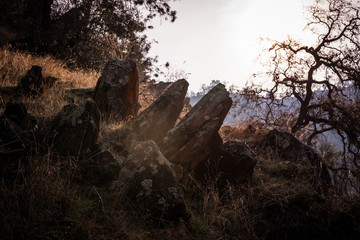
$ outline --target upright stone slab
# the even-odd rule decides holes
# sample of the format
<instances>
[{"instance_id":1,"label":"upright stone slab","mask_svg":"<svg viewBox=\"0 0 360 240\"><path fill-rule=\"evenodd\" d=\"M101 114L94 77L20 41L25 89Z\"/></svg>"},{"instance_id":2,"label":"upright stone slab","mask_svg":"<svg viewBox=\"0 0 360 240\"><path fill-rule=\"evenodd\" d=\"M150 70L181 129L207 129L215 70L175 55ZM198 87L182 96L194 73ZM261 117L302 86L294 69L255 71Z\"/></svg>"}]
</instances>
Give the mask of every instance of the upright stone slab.
<instances>
[{"instance_id":1,"label":"upright stone slab","mask_svg":"<svg viewBox=\"0 0 360 240\"><path fill-rule=\"evenodd\" d=\"M101 76L98 81L95 90L94 97L93 97L98 106L98 107L102 114L104 120L124 120L131 116L136 116L139 108L138 98L139 94L139 81L137 68L135 62L130 60L121 61L119 60L113 59L106 63Z\"/></svg>"},{"instance_id":2,"label":"upright stone slab","mask_svg":"<svg viewBox=\"0 0 360 240\"><path fill-rule=\"evenodd\" d=\"M135 118L128 122L119 130L113 134L116 139L121 142L124 142L130 150L136 141L154 140L158 144L160 144L166 133L173 127L183 108L185 96L189 85L187 81L183 79L181 79L168 86L164 93L150 106Z\"/></svg>"},{"instance_id":3,"label":"upright stone slab","mask_svg":"<svg viewBox=\"0 0 360 240\"><path fill-rule=\"evenodd\" d=\"M205 95L176 126L167 133L163 140L161 148L164 155L171 163L180 164L187 169L194 170L198 164L207 158L214 148L218 148L218 145L223 143L218 141L218 131L222 124L224 119L232 105L232 101L227 90L223 84L218 84Z\"/></svg>"}]
</instances>

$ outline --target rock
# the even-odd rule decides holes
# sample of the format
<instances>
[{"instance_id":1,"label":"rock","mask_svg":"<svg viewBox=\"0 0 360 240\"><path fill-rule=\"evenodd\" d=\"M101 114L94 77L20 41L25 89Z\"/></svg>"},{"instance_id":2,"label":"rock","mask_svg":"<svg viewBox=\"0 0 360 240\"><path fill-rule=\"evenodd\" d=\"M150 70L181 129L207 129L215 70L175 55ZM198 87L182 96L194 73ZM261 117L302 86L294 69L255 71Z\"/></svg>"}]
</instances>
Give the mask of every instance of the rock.
<instances>
[{"instance_id":1,"label":"rock","mask_svg":"<svg viewBox=\"0 0 360 240\"><path fill-rule=\"evenodd\" d=\"M148 81L150 82L141 82L139 86L139 100L140 104L142 107L142 109L146 109L163 94L172 82L160 82L156 83L152 81ZM186 97L185 96L184 102L184 106L181 113L180 114L180 118L184 117L190 110L192 108L190 104L190 98Z\"/></svg>"},{"instance_id":2,"label":"rock","mask_svg":"<svg viewBox=\"0 0 360 240\"><path fill-rule=\"evenodd\" d=\"M33 116L29 115L24 104L11 102L7 104L4 113L0 118L0 179L4 179L7 182L12 182L21 171L19 170L26 168L29 159L24 156L31 154L31 148L36 148L36 144L33 132L36 128L37 121Z\"/></svg>"},{"instance_id":3,"label":"rock","mask_svg":"<svg viewBox=\"0 0 360 240\"><path fill-rule=\"evenodd\" d=\"M231 154L231 157L221 159L219 167L219 170L224 173L225 177L228 179L233 179L241 182L253 176L254 168L257 162L255 154L244 144L240 142L236 141L229 141L224 144L224 149L226 152Z\"/></svg>"},{"instance_id":4,"label":"rock","mask_svg":"<svg viewBox=\"0 0 360 240\"><path fill-rule=\"evenodd\" d=\"M3 142L4 140L7 144L6 145L15 143L21 140L23 135L27 132L35 129L37 125L37 119L29 114L28 113L26 108L23 103L11 102L6 105L5 110L2 116L0 116L0 120L2 121L0 135Z\"/></svg>"},{"instance_id":5,"label":"rock","mask_svg":"<svg viewBox=\"0 0 360 240\"><path fill-rule=\"evenodd\" d=\"M115 135L117 135L120 142L124 142L130 150L136 141L154 140L157 144L161 143L165 135L174 125L179 116L180 112L182 111L184 100L188 86L188 82L184 78L169 85L165 92L149 107L142 112L137 117L126 123L124 125Z\"/></svg>"},{"instance_id":6,"label":"rock","mask_svg":"<svg viewBox=\"0 0 360 240\"><path fill-rule=\"evenodd\" d=\"M113 59L107 62L97 83L93 98L97 104L104 120L124 120L130 117L134 117L137 115L139 107L138 99L139 91L139 83L137 67L135 62L130 60L122 61Z\"/></svg>"},{"instance_id":7,"label":"rock","mask_svg":"<svg viewBox=\"0 0 360 240\"><path fill-rule=\"evenodd\" d=\"M171 84L173 83L169 82L160 82L156 83L151 81L152 82L141 82L139 86L139 101L141 106L146 109L148 107L165 92L166 88Z\"/></svg>"},{"instance_id":8,"label":"rock","mask_svg":"<svg viewBox=\"0 0 360 240\"><path fill-rule=\"evenodd\" d=\"M44 90L51 87L56 83L58 79L54 77L50 76L44 78L42 74L42 68L39 66L34 65L27 72L20 80L18 84L18 89L20 94L25 95L38 95L43 94Z\"/></svg>"},{"instance_id":9,"label":"rock","mask_svg":"<svg viewBox=\"0 0 360 240\"><path fill-rule=\"evenodd\" d=\"M117 161L109 151L102 151L98 147L98 149L92 152L86 159L86 161L80 161L78 166L79 170L78 175L82 181L92 185L99 186L108 186L119 177L120 166Z\"/></svg>"},{"instance_id":10,"label":"rock","mask_svg":"<svg viewBox=\"0 0 360 240\"><path fill-rule=\"evenodd\" d=\"M221 136L217 136L218 139L215 147L218 149L213 149L212 154L204 161L197 165L194 172L194 176L201 182L208 180L215 180L220 185L228 182L235 183L241 183L246 181L252 177L254 170L254 168L257 162L255 154L244 144L240 142L235 141L231 141L227 142L222 146L222 141L220 137Z\"/></svg>"},{"instance_id":11,"label":"rock","mask_svg":"<svg viewBox=\"0 0 360 240\"><path fill-rule=\"evenodd\" d=\"M220 147L221 143L217 141L218 137L218 131L232 104L232 101L224 85L218 84L205 95L173 129L169 130L163 140L161 147L163 154L170 162L181 165L188 170L194 170L198 164L205 160L212 152L212 150Z\"/></svg>"},{"instance_id":12,"label":"rock","mask_svg":"<svg viewBox=\"0 0 360 240\"><path fill-rule=\"evenodd\" d=\"M158 147L154 141L151 140L143 142L138 142L129 155L120 171L118 184L127 184L127 194L141 213L149 214L153 217L171 221L175 221L186 217L186 207L183 200L180 186L176 180L173 173L169 162L161 153Z\"/></svg>"},{"instance_id":13,"label":"rock","mask_svg":"<svg viewBox=\"0 0 360 240\"><path fill-rule=\"evenodd\" d=\"M27 110L24 104L23 103L11 102L6 105L6 107L3 116L9 120L15 123L20 127L23 129L25 129L28 124L29 118L28 120L28 115Z\"/></svg>"},{"instance_id":14,"label":"rock","mask_svg":"<svg viewBox=\"0 0 360 240\"><path fill-rule=\"evenodd\" d=\"M315 150L308 146L302 143L291 134L273 129L264 137L260 144L265 151L272 154L274 159L281 159L285 161L294 162L300 163L306 166L311 166L314 170L315 174L315 178L321 186L323 190L327 191L328 187L331 183L331 180L329 172L325 162L319 154Z\"/></svg>"},{"instance_id":15,"label":"rock","mask_svg":"<svg viewBox=\"0 0 360 240\"><path fill-rule=\"evenodd\" d=\"M67 155L77 156L92 148L94 146L98 139L101 116L96 104L92 99L88 98L82 102L77 106L74 104L67 105L61 110L52 122L47 137L47 142L51 149L63 155Z\"/></svg>"}]
</instances>

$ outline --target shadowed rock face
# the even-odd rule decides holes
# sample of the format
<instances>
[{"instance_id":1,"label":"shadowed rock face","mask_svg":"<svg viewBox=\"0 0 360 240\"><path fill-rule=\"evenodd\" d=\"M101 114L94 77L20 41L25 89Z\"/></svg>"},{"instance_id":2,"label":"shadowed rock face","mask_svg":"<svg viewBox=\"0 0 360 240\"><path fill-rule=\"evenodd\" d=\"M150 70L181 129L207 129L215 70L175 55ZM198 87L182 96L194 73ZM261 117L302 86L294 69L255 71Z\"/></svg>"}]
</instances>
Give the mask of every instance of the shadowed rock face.
<instances>
[{"instance_id":1,"label":"shadowed rock face","mask_svg":"<svg viewBox=\"0 0 360 240\"><path fill-rule=\"evenodd\" d=\"M216 181L219 185L225 184L228 182L235 183L239 183L244 182L252 177L254 170L254 168L257 162L255 155L247 146L240 142L234 141L230 141L223 144L221 138L218 134L214 140L213 150L207 159L198 164L195 169L194 174L195 178L202 182L211 181Z\"/></svg>"},{"instance_id":2,"label":"shadowed rock face","mask_svg":"<svg viewBox=\"0 0 360 240\"><path fill-rule=\"evenodd\" d=\"M169 131L164 138L161 147L164 156L172 163L179 164L188 169L193 170L198 164L206 159L218 143L213 142L217 139L219 129L232 104L232 101L224 85L218 84L201 99L179 123L178 125Z\"/></svg>"},{"instance_id":3,"label":"shadowed rock face","mask_svg":"<svg viewBox=\"0 0 360 240\"><path fill-rule=\"evenodd\" d=\"M78 169L77 176L84 182L89 183L93 185L102 187L107 186L117 179L119 175L120 167L119 163L117 161L109 151L102 151L100 146L98 149L95 149L87 156L85 161L78 161Z\"/></svg>"},{"instance_id":4,"label":"shadowed rock face","mask_svg":"<svg viewBox=\"0 0 360 240\"><path fill-rule=\"evenodd\" d=\"M136 63L130 60L122 61L113 59L106 63L101 76L98 81L95 90L94 96L93 98L97 104L102 114L104 120L114 119L115 120L123 120L131 116L136 116L139 108L138 98L139 94L139 84L138 73Z\"/></svg>"},{"instance_id":5,"label":"shadowed rock face","mask_svg":"<svg viewBox=\"0 0 360 240\"><path fill-rule=\"evenodd\" d=\"M86 99L77 106L74 104L67 105L61 110L51 124L50 129L47 135L47 141L49 146L54 150L61 154L68 154L73 156L77 156L87 150L92 148L95 144L98 138L101 118L100 113L95 102L91 99Z\"/></svg>"},{"instance_id":6,"label":"shadowed rock face","mask_svg":"<svg viewBox=\"0 0 360 240\"><path fill-rule=\"evenodd\" d=\"M230 154L229 158L225 157L221 158L219 162L219 171L223 173L223 177L229 180L237 181L241 182L252 177L254 170L254 168L257 162L255 154L244 144L240 142L234 141L229 141L224 144L224 152Z\"/></svg>"},{"instance_id":7,"label":"shadowed rock face","mask_svg":"<svg viewBox=\"0 0 360 240\"><path fill-rule=\"evenodd\" d=\"M170 166L169 162L161 153L158 147L154 141L149 140L144 142L138 142L132 150L124 163L119 175L119 181L117 181L115 185L120 184L126 184L128 188L127 194L134 204L136 204L138 210L145 214L147 213L154 217L169 220L177 220L186 217L186 208L182 198L180 186L177 182Z\"/></svg>"},{"instance_id":8,"label":"shadowed rock face","mask_svg":"<svg viewBox=\"0 0 360 240\"><path fill-rule=\"evenodd\" d=\"M302 143L291 134L274 129L269 132L264 138L261 143L261 146L269 153L271 153L274 158L279 158L285 161L296 162L313 167L315 171L315 177L321 184L323 189L326 190L330 184L331 180L329 172L324 160L322 158L315 150L308 146Z\"/></svg>"},{"instance_id":9,"label":"shadowed rock face","mask_svg":"<svg viewBox=\"0 0 360 240\"><path fill-rule=\"evenodd\" d=\"M26 107L23 103L11 102L6 105L4 113L0 117L0 179L2 179L8 183L13 182L17 175L27 167L29 162L25 155L32 153L32 149L36 149L37 145L37 141L35 139L35 131L37 126L37 122L36 118L28 114Z\"/></svg>"},{"instance_id":10,"label":"shadowed rock face","mask_svg":"<svg viewBox=\"0 0 360 240\"><path fill-rule=\"evenodd\" d=\"M188 87L188 82L184 78L171 84L159 98L150 106L142 112L135 118L128 122L118 131L114 133L120 142L124 142L130 150L136 141L153 140L158 144L162 142L162 140L169 129L173 128L175 123L179 116L179 115L183 108L184 100Z\"/></svg>"}]
</instances>

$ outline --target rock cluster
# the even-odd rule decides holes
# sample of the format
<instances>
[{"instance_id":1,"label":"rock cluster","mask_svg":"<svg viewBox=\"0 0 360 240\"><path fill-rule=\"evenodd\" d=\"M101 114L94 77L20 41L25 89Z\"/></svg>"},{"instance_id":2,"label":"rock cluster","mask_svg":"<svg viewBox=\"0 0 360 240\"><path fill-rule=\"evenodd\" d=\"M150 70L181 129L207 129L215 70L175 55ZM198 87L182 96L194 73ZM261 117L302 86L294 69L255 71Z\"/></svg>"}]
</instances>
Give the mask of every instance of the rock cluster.
<instances>
[{"instance_id":1,"label":"rock cluster","mask_svg":"<svg viewBox=\"0 0 360 240\"><path fill-rule=\"evenodd\" d=\"M183 198L183 190L174 173L174 168L180 166L201 182L216 180L220 185L229 182L239 183L251 179L257 160L255 154L242 142L230 141L224 143L218 132L233 103L223 83L212 88L184 117L179 118L184 106L184 102L189 83L183 79L164 85L158 98L148 107L138 115L139 82L136 64L131 61L110 60L106 65L97 83L93 99L88 98L78 104L70 104L65 106L50 123L46 130L43 138L51 153L77 160L76 173L81 181L93 185L105 187L112 185L115 191L120 186L125 186L127 196L136 206L138 210L153 217L172 221L187 217L187 210ZM302 144L290 134L273 130L264 139L261 145L279 158L311 165L314 169L323 186L327 186L330 181L329 173L321 157L311 148ZM30 117L24 105L19 103L9 103L0 119L0 147L7 146L14 150L25 151L24 142L27 130L34 128L36 121ZM41 92L44 82L40 67L34 66L20 82L19 86L24 92L35 93ZM101 119L127 121L118 129L109 134L113 142L111 147L118 150L112 153L104 148L99 138ZM120 153L125 160L121 166L115 158ZM256 130L248 128L249 134ZM0 155L4 152L1 148Z\"/></svg>"},{"instance_id":2,"label":"rock cluster","mask_svg":"<svg viewBox=\"0 0 360 240\"><path fill-rule=\"evenodd\" d=\"M125 142L129 150L136 141L154 140L157 144L161 144L164 137L169 130L173 128L178 117L183 108L184 99L187 91L188 85L187 80L181 79L169 85L163 94L151 105L135 118L125 124L116 134L118 136L118 140Z\"/></svg>"},{"instance_id":3,"label":"rock cluster","mask_svg":"<svg viewBox=\"0 0 360 240\"><path fill-rule=\"evenodd\" d=\"M187 169L194 170L199 163L205 160L216 146L218 137L218 131L232 104L232 101L224 85L219 84L203 97L177 125L167 133L162 142L161 147L164 156L168 158L170 162L181 165Z\"/></svg>"}]
</instances>

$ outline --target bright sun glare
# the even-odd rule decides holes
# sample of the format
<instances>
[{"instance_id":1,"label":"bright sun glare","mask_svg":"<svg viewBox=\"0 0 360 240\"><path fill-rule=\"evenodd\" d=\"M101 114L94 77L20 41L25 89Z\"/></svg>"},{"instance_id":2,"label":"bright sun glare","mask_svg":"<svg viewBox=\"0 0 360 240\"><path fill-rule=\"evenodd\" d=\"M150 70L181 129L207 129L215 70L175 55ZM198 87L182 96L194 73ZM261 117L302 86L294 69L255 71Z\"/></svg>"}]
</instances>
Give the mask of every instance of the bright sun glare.
<instances>
[{"instance_id":1,"label":"bright sun glare","mask_svg":"<svg viewBox=\"0 0 360 240\"><path fill-rule=\"evenodd\" d=\"M173 65L190 73L189 79L191 90L196 90L204 83L208 83L213 79L217 79L242 87L252 74L261 70L261 65L253 63L264 47L259 41L259 37L282 41L286 39L288 35L305 42L311 42L311 35L302 32L306 23L303 6L310 5L315 0L199 0L195 1L182 0L174 2L175 8L178 12L178 20L173 24L164 24L155 28L152 37L159 40L159 45L154 45L153 54L159 56L160 62L170 61ZM186 64L182 63L186 60Z\"/></svg>"},{"instance_id":2,"label":"bright sun glare","mask_svg":"<svg viewBox=\"0 0 360 240\"><path fill-rule=\"evenodd\" d=\"M306 23L303 12L305 4L310 4L311 0L303 1L275 0L269 1L260 0L250 1L244 10L239 1L233 1L225 11L223 20L227 28L222 39L223 45L228 47L227 51L237 56L238 60L247 66L247 71L255 72L259 70L259 66L256 66L247 59L256 59L265 45L261 43L260 38L276 40L281 41L287 39L288 35L305 43L311 42L311 35L302 31Z\"/></svg>"}]
</instances>

